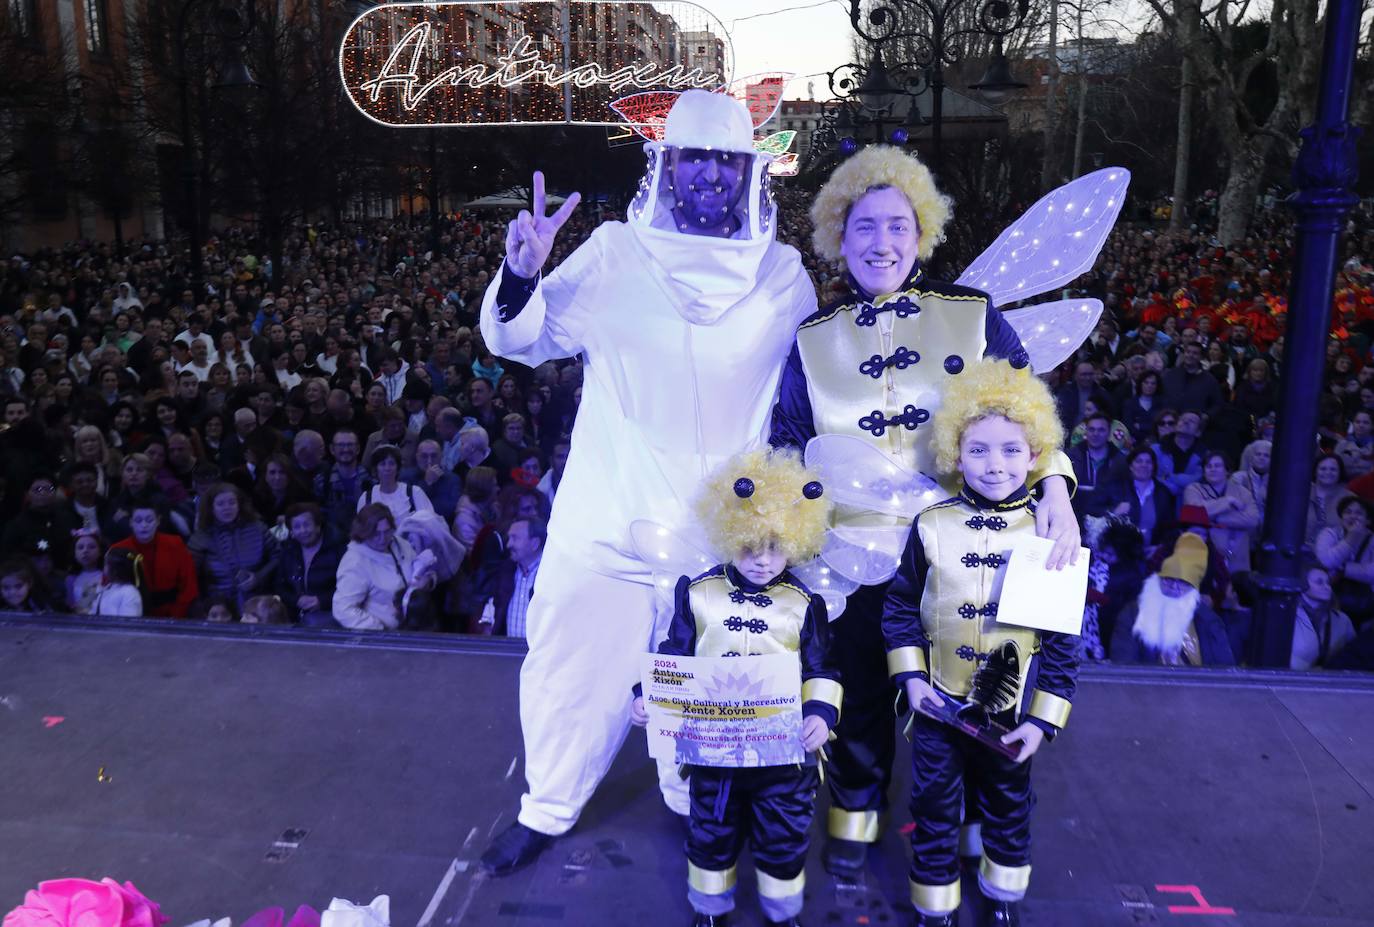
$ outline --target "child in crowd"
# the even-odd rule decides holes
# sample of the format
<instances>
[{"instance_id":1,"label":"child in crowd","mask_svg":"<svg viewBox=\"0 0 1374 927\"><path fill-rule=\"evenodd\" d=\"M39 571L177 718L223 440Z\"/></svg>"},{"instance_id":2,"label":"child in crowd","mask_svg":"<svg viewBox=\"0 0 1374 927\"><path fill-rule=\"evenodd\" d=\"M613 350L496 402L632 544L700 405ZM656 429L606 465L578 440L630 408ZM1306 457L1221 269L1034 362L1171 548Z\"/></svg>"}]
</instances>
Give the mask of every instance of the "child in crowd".
<instances>
[{"instance_id":1,"label":"child in crowd","mask_svg":"<svg viewBox=\"0 0 1374 927\"><path fill-rule=\"evenodd\" d=\"M977 879L985 899L982 924L1010 927L1019 923L1018 903L1025 893L1030 873L1029 817L1034 803L1028 759L1066 723L1076 682L1078 637L997 623L996 580L1018 538L1035 535L1034 501L1024 482L1037 457L1060 446L1063 436L1053 399L1043 382L1003 361L984 360L968 366L951 384L933 421L933 450L941 473L961 472L964 482L959 494L919 514L885 603L883 622L890 672L912 707L913 814L911 892L918 927L954 927L960 902L959 835L966 777L976 782L983 851ZM920 711L940 707L946 697L965 698L971 693L974 673L991 652L1012 643L1020 656L1015 704L997 719L1014 728L1001 740L1021 747L1013 760ZM1037 684L1024 711L1022 703L1032 654L1040 654Z\"/></svg>"},{"instance_id":2,"label":"child in crowd","mask_svg":"<svg viewBox=\"0 0 1374 927\"><path fill-rule=\"evenodd\" d=\"M144 615L144 606L140 590L143 584L142 573L142 557L136 552L126 548L111 548L104 558L104 581L91 606L90 614L97 615L127 617L138 617Z\"/></svg>"},{"instance_id":3,"label":"child in crowd","mask_svg":"<svg viewBox=\"0 0 1374 927\"><path fill-rule=\"evenodd\" d=\"M82 528L74 532L72 557L73 567L66 578L65 587L65 598L68 610L79 615L92 614L91 606L100 590L104 576L102 564L102 545L98 532L93 529Z\"/></svg>"},{"instance_id":4,"label":"child in crowd","mask_svg":"<svg viewBox=\"0 0 1374 927\"><path fill-rule=\"evenodd\" d=\"M31 613L46 612L50 610L40 591L36 591L36 577L32 567L25 559L12 559L0 564L0 609L5 611Z\"/></svg>"},{"instance_id":5,"label":"child in crowd","mask_svg":"<svg viewBox=\"0 0 1374 927\"><path fill-rule=\"evenodd\" d=\"M789 563L805 562L819 552L828 523L829 505L821 499L822 488L793 456L756 451L734 457L709 480L696 508L717 551L731 553L731 559L692 579L683 575L676 584L674 613L666 639L657 650L664 655L727 656L795 652L801 662L803 712L802 745L809 754L822 748L838 720L842 691L829 651L826 606L786 569ZM696 913L693 927L717 927L734 907L736 859L747 835L757 872L760 901L770 923L795 925L803 903L804 867L819 775L814 761L803 765L744 768L691 767L689 832L687 841L689 900ZM643 700L637 685L630 718L639 726L648 722Z\"/></svg>"}]
</instances>

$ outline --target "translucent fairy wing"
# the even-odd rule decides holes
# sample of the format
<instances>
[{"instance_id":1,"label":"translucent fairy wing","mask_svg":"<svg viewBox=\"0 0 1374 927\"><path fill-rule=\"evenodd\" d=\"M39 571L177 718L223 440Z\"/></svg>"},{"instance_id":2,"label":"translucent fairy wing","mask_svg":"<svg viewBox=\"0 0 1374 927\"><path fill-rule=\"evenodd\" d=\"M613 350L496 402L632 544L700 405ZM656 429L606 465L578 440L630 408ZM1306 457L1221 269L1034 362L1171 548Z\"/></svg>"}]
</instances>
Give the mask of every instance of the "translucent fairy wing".
<instances>
[{"instance_id":1,"label":"translucent fairy wing","mask_svg":"<svg viewBox=\"0 0 1374 927\"><path fill-rule=\"evenodd\" d=\"M826 604L828 617L832 621L839 617L845 609L847 596L858 588L859 584L840 574L827 564L823 558L819 557L804 564L790 568L792 574L802 581L810 591L822 597Z\"/></svg>"},{"instance_id":2,"label":"translucent fairy wing","mask_svg":"<svg viewBox=\"0 0 1374 927\"><path fill-rule=\"evenodd\" d=\"M1003 316L1016 332L1029 356L1032 370L1038 374L1048 373L1072 355L1093 331L1103 311L1103 304L1097 299L1079 298L1044 303L1004 312Z\"/></svg>"},{"instance_id":3,"label":"translucent fairy wing","mask_svg":"<svg viewBox=\"0 0 1374 927\"><path fill-rule=\"evenodd\" d=\"M1110 167L1080 177L1046 194L1008 227L962 274L957 283L987 292L995 305L1025 300L1058 287L1062 287L1092 267L1124 203L1130 172L1122 167Z\"/></svg>"},{"instance_id":4,"label":"translucent fairy wing","mask_svg":"<svg viewBox=\"0 0 1374 927\"><path fill-rule=\"evenodd\" d=\"M834 503L912 519L922 510L944 497L938 484L926 476L903 467L863 440L847 435L827 434L815 437L808 442L805 453L806 465L817 473Z\"/></svg>"},{"instance_id":5,"label":"translucent fairy wing","mask_svg":"<svg viewBox=\"0 0 1374 927\"><path fill-rule=\"evenodd\" d=\"M608 106L636 132L647 141L661 141L664 136L667 115L680 95L678 91L649 91L634 94L609 102Z\"/></svg>"},{"instance_id":6,"label":"translucent fairy wing","mask_svg":"<svg viewBox=\"0 0 1374 927\"><path fill-rule=\"evenodd\" d=\"M860 585L876 585L890 580L897 570L910 528L907 523L897 525L865 527L835 526L828 535L821 556L834 571Z\"/></svg>"},{"instance_id":7,"label":"translucent fairy wing","mask_svg":"<svg viewBox=\"0 0 1374 927\"><path fill-rule=\"evenodd\" d=\"M629 529L632 545L637 555L648 565L660 604L671 606L676 583L682 575L697 576L720 562L709 550L702 538L690 537L650 520L640 519L632 522Z\"/></svg>"}]
</instances>

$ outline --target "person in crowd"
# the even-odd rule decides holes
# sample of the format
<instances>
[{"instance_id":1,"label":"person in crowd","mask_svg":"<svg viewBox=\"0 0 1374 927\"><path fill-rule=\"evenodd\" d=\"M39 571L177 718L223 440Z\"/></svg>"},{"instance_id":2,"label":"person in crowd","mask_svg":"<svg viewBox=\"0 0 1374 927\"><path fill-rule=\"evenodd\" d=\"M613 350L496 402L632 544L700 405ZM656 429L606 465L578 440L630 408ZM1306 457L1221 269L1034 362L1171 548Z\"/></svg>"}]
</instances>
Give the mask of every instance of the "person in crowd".
<instances>
[{"instance_id":1,"label":"person in crowd","mask_svg":"<svg viewBox=\"0 0 1374 927\"><path fill-rule=\"evenodd\" d=\"M1212 548L1221 554L1234 582L1250 571L1250 555L1254 535L1260 524L1260 512L1253 498L1245 488L1232 480L1225 455L1218 451L1206 451L1204 455L1202 479L1185 487L1181 501L1183 506L1201 506L1209 517L1209 538Z\"/></svg>"},{"instance_id":2,"label":"person in crowd","mask_svg":"<svg viewBox=\"0 0 1374 927\"><path fill-rule=\"evenodd\" d=\"M341 537L346 536L358 507L356 502L372 484L372 477L360 463L361 443L358 432L347 426L340 426L334 431L330 447L333 460L325 475L322 509L327 524Z\"/></svg>"},{"instance_id":3,"label":"person in crowd","mask_svg":"<svg viewBox=\"0 0 1374 927\"><path fill-rule=\"evenodd\" d=\"M96 493L103 499L108 499L112 493L113 486L118 482L122 461L122 457L117 450L109 446L104 433L97 425L85 425L77 428L73 435L73 463L90 463L96 470Z\"/></svg>"},{"instance_id":4,"label":"person in crowd","mask_svg":"<svg viewBox=\"0 0 1374 927\"><path fill-rule=\"evenodd\" d=\"M258 478L253 494L252 501L263 522L272 530L285 525L285 517L287 510L298 504L312 501L315 497L309 488L301 482L289 458L280 452L270 455L258 471Z\"/></svg>"},{"instance_id":5,"label":"person in crowd","mask_svg":"<svg viewBox=\"0 0 1374 927\"><path fill-rule=\"evenodd\" d=\"M1201 415L1192 411L1182 411L1178 413L1174 430L1154 445L1158 468L1157 478L1167 486L1176 498L1180 496L1186 486L1202 478L1202 448L1199 442L1202 426Z\"/></svg>"},{"instance_id":6,"label":"person in crowd","mask_svg":"<svg viewBox=\"0 0 1374 927\"><path fill-rule=\"evenodd\" d=\"M1110 443L1110 419L1098 411L1084 420L1084 441L1069 450L1068 457L1073 467L1077 485L1073 501L1074 509L1081 519L1089 515L1102 515L1110 508L1111 484L1119 478L1127 456Z\"/></svg>"},{"instance_id":7,"label":"person in crowd","mask_svg":"<svg viewBox=\"0 0 1374 927\"><path fill-rule=\"evenodd\" d=\"M431 503L434 511L438 513L447 524L453 521L462 492L462 482L457 475L443 465L441 445L436 439L423 439L417 445L414 468L402 472L401 480L422 490Z\"/></svg>"},{"instance_id":8,"label":"person in crowd","mask_svg":"<svg viewBox=\"0 0 1374 927\"><path fill-rule=\"evenodd\" d=\"M258 516L247 494L232 483L223 483L213 489L200 500L196 531L190 539L189 547L194 557L204 594L228 598L241 607L244 600L268 589L278 564L278 541Z\"/></svg>"},{"instance_id":9,"label":"person in crowd","mask_svg":"<svg viewBox=\"0 0 1374 927\"><path fill-rule=\"evenodd\" d=\"M492 530L499 518L497 499L499 489L495 470L489 467L475 467L468 473L464 488L464 495L460 497L454 522L453 534L467 550L472 551L479 547L483 532Z\"/></svg>"},{"instance_id":10,"label":"person in crowd","mask_svg":"<svg viewBox=\"0 0 1374 927\"><path fill-rule=\"evenodd\" d=\"M418 433L408 428L404 411L396 406L387 406L380 415L380 428L368 436L362 459L371 467L371 460L377 448L387 445L397 448L401 456L401 467L408 468L414 465L414 455L418 440Z\"/></svg>"},{"instance_id":11,"label":"person in crowd","mask_svg":"<svg viewBox=\"0 0 1374 927\"><path fill-rule=\"evenodd\" d=\"M526 636L526 612L533 593L539 565L547 537L547 527L544 519L535 516L517 518L510 523L506 533L506 546L509 556L494 572L491 596L484 608L478 623L478 633L522 638Z\"/></svg>"},{"instance_id":12,"label":"person in crowd","mask_svg":"<svg viewBox=\"0 0 1374 927\"><path fill-rule=\"evenodd\" d=\"M359 497L356 504L357 510L374 503L381 503L388 507L397 522L413 512L424 510L434 511L434 507L424 489L412 483L400 482L399 477L402 465L402 455L399 449L391 445L378 446L369 459L369 468L376 481L374 485L368 486Z\"/></svg>"},{"instance_id":13,"label":"person in crowd","mask_svg":"<svg viewBox=\"0 0 1374 927\"><path fill-rule=\"evenodd\" d=\"M1113 662L1160 664L1170 666L1230 666L1236 663L1225 625L1199 591L1208 563L1208 549L1205 541L1194 533L1180 534L1172 552L1157 572L1146 578L1137 601L1125 608L1118 617L1110 651Z\"/></svg>"},{"instance_id":14,"label":"person in crowd","mask_svg":"<svg viewBox=\"0 0 1374 927\"><path fill-rule=\"evenodd\" d=\"M1319 563L1308 564L1304 571L1305 588L1298 600L1289 668L1296 670L1306 670L1331 666L1336 663L1340 655L1356 638L1355 628L1349 616L1335 605L1330 573Z\"/></svg>"},{"instance_id":15,"label":"person in crowd","mask_svg":"<svg viewBox=\"0 0 1374 927\"><path fill-rule=\"evenodd\" d=\"M153 617L188 618L191 604L199 597L199 581L193 556L180 536L160 531L163 513L156 503L145 497L133 501L128 519L130 535L111 546L131 550L142 558L145 586L143 590L146 614Z\"/></svg>"},{"instance_id":16,"label":"person in crowd","mask_svg":"<svg viewBox=\"0 0 1374 927\"><path fill-rule=\"evenodd\" d=\"M395 516L385 504L372 503L362 507L355 516L350 533L350 541L339 565L332 608L335 621L343 627L355 630L395 630L401 627L406 617L407 594L414 589L431 588L435 581L433 570L417 575L415 569L416 555L408 542L397 536Z\"/></svg>"},{"instance_id":17,"label":"person in crowd","mask_svg":"<svg viewBox=\"0 0 1374 927\"><path fill-rule=\"evenodd\" d=\"M288 539L282 543L280 565L274 577L273 592L285 605L291 620L307 627L339 627L333 616L333 597L339 565L344 552L343 544L335 537L330 536L320 507L312 502L296 503L285 511L285 520L290 533Z\"/></svg>"},{"instance_id":18,"label":"person in crowd","mask_svg":"<svg viewBox=\"0 0 1374 927\"><path fill-rule=\"evenodd\" d=\"M1335 525L1338 521L1337 508L1343 499L1354 495L1346 485L1346 476L1341 458L1333 453L1319 454L1314 464L1313 481L1310 490L1305 541L1309 547L1314 546L1317 535L1326 527Z\"/></svg>"},{"instance_id":19,"label":"person in crowd","mask_svg":"<svg viewBox=\"0 0 1374 927\"><path fill-rule=\"evenodd\" d=\"M28 485L21 510L5 526L0 542L8 550L35 548L50 551L59 566L66 567L72 533L81 525L75 513L58 490L56 481L51 474L40 473L33 476Z\"/></svg>"},{"instance_id":20,"label":"person in crowd","mask_svg":"<svg viewBox=\"0 0 1374 927\"><path fill-rule=\"evenodd\" d=\"M261 625L283 625L290 624L290 611L280 598L274 595L259 595L246 600L242 608L239 620L240 624Z\"/></svg>"},{"instance_id":21,"label":"person in crowd","mask_svg":"<svg viewBox=\"0 0 1374 927\"><path fill-rule=\"evenodd\" d=\"M1318 532L1314 545L1317 561L1333 577L1338 599L1343 610L1362 622L1374 616L1374 546L1371 541L1369 506L1359 497L1347 496L1336 504L1337 521Z\"/></svg>"},{"instance_id":22,"label":"person in crowd","mask_svg":"<svg viewBox=\"0 0 1374 927\"><path fill-rule=\"evenodd\" d=\"M1366 409L1359 409L1351 416L1349 434L1338 442L1334 451L1342 460L1346 474L1352 482L1357 478L1374 470L1374 413Z\"/></svg>"},{"instance_id":23,"label":"person in crowd","mask_svg":"<svg viewBox=\"0 0 1374 927\"><path fill-rule=\"evenodd\" d=\"M98 530L80 527L73 534L71 567L66 578L64 599L68 612L79 615L91 614L91 605L100 589L104 576L103 564L105 551Z\"/></svg>"},{"instance_id":24,"label":"person in crowd","mask_svg":"<svg viewBox=\"0 0 1374 927\"><path fill-rule=\"evenodd\" d=\"M416 630L433 630L442 621L446 627L452 625L450 603L455 594L453 583L464 561L466 552L453 536L448 523L434 511L420 510L408 515L398 523L397 535L409 543L417 556L432 564L431 570L434 580L432 587L413 597L407 614L408 628Z\"/></svg>"},{"instance_id":25,"label":"person in crowd","mask_svg":"<svg viewBox=\"0 0 1374 927\"><path fill-rule=\"evenodd\" d=\"M1119 404L1120 412L1119 418L1126 427L1135 441L1140 442L1148 438L1153 428L1154 416L1162 406L1160 394L1161 378L1157 372L1144 370L1136 380L1132 381L1130 394L1122 398Z\"/></svg>"},{"instance_id":26,"label":"person in crowd","mask_svg":"<svg viewBox=\"0 0 1374 927\"><path fill-rule=\"evenodd\" d=\"M1106 502L1109 513L1128 518L1142 533L1148 548L1158 544L1163 532L1174 524L1178 505L1176 497L1167 485L1158 479L1158 458L1150 446L1140 446L1127 456L1124 472L1109 487Z\"/></svg>"},{"instance_id":27,"label":"person in crowd","mask_svg":"<svg viewBox=\"0 0 1374 927\"><path fill-rule=\"evenodd\" d=\"M20 557L12 557L0 564L0 609L5 611L34 614L52 611L51 603L45 598L32 566L27 559Z\"/></svg>"},{"instance_id":28,"label":"person in crowd","mask_svg":"<svg viewBox=\"0 0 1374 927\"><path fill-rule=\"evenodd\" d=\"M491 457L499 478L503 484L513 479L513 471L517 469L522 455L527 449L525 438L525 422L523 416L518 413L508 413L501 419L501 436L491 447Z\"/></svg>"},{"instance_id":29,"label":"person in crowd","mask_svg":"<svg viewBox=\"0 0 1374 927\"><path fill-rule=\"evenodd\" d=\"M1241 410L1256 420L1274 412L1277 406L1277 389L1274 380L1274 373L1270 365L1262 359L1254 358L1245 366L1245 374L1236 387L1233 403Z\"/></svg>"},{"instance_id":30,"label":"person in crowd","mask_svg":"<svg viewBox=\"0 0 1374 927\"><path fill-rule=\"evenodd\" d=\"M1255 501L1262 525L1265 506L1267 501L1269 472L1272 447L1272 441L1261 439L1249 443L1242 453L1237 470L1231 474L1231 481L1247 491Z\"/></svg>"},{"instance_id":31,"label":"person in crowd","mask_svg":"<svg viewBox=\"0 0 1374 927\"><path fill-rule=\"evenodd\" d=\"M540 479L536 488L546 496L551 507L558 487L561 483L571 447L570 440L561 440L554 444L549 461L549 466Z\"/></svg>"},{"instance_id":32,"label":"person in crowd","mask_svg":"<svg viewBox=\"0 0 1374 927\"><path fill-rule=\"evenodd\" d=\"M105 554L104 561L103 581L90 606L89 614L99 616L128 617L143 616L145 607L140 589L143 585L142 560L139 554L129 549L113 547Z\"/></svg>"}]
</instances>

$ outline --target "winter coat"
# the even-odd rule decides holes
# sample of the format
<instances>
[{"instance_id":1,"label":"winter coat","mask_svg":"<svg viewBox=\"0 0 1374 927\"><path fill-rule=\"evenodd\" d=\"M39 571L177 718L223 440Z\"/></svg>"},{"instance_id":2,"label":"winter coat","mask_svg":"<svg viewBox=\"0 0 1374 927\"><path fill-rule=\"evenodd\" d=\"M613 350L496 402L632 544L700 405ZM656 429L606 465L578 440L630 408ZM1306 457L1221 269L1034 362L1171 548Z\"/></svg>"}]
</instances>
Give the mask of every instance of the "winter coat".
<instances>
[{"instance_id":1,"label":"winter coat","mask_svg":"<svg viewBox=\"0 0 1374 927\"><path fill-rule=\"evenodd\" d=\"M340 561L344 553L344 547L335 540L326 536L306 571L303 548L292 538L282 543L280 550L280 566L275 576L274 592L283 602L294 619L300 623L315 627L335 625L332 617L333 599ZM319 601L319 607L307 613L299 610L296 603L303 596L315 596Z\"/></svg>"},{"instance_id":2,"label":"winter coat","mask_svg":"<svg viewBox=\"0 0 1374 927\"><path fill-rule=\"evenodd\" d=\"M387 551L377 551L364 542L350 542L339 564L333 602L334 619L344 627L359 630L394 630L400 626L403 617L400 606L409 579L414 553L408 542L398 536Z\"/></svg>"},{"instance_id":3,"label":"winter coat","mask_svg":"<svg viewBox=\"0 0 1374 927\"><path fill-rule=\"evenodd\" d=\"M244 600L266 590L277 566L278 542L265 525L257 521L241 521L228 526L217 523L193 533L189 543L200 576L203 595L225 597L241 606ZM246 588L239 588L237 574L245 569L254 575Z\"/></svg>"},{"instance_id":4,"label":"winter coat","mask_svg":"<svg viewBox=\"0 0 1374 927\"><path fill-rule=\"evenodd\" d=\"M158 532L149 544L141 544L132 536L111 546L131 550L143 557L142 563L146 614L157 617L183 618L187 616L190 605L199 596L199 585L194 560L185 543L177 535Z\"/></svg>"},{"instance_id":5,"label":"winter coat","mask_svg":"<svg viewBox=\"0 0 1374 927\"><path fill-rule=\"evenodd\" d=\"M1220 494L1204 481L1189 484L1183 491L1182 505L1202 506L1207 512L1212 525L1208 530L1212 545L1225 556L1227 566L1232 574L1249 571L1251 541L1260 524L1259 508L1249 491L1228 479Z\"/></svg>"}]
</instances>

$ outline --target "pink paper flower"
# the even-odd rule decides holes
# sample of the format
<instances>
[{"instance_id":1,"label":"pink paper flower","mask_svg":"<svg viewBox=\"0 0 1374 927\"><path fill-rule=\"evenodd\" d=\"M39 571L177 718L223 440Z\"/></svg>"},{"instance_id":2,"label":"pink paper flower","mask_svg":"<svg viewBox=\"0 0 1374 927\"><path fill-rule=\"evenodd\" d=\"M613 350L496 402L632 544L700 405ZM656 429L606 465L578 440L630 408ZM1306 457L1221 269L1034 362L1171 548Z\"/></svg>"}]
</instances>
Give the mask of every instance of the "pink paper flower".
<instances>
[{"instance_id":1,"label":"pink paper flower","mask_svg":"<svg viewBox=\"0 0 1374 927\"><path fill-rule=\"evenodd\" d=\"M157 904L148 899L131 883L120 884L108 878L98 882L85 879L72 878L41 882L37 889L27 892L24 902L4 916L3 927L160 927L169 920L161 912Z\"/></svg>"}]
</instances>

